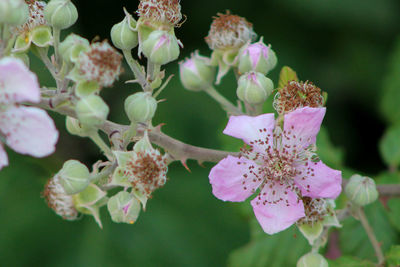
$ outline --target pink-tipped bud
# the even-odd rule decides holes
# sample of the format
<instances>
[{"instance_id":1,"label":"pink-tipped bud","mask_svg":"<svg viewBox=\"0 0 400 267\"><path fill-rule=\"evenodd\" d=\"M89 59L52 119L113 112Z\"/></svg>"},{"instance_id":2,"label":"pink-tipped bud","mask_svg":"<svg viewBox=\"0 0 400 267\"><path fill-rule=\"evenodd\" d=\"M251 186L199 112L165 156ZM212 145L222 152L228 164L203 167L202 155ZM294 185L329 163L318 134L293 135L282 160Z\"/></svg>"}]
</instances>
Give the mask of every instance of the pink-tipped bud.
<instances>
[{"instance_id":1,"label":"pink-tipped bud","mask_svg":"<svg viewBox=\"0 0 400 267\"><path fill-rule=\"evenodd\" d=\"M236 15L232 15L228 10L226 14L219 13L215 16L210 28L208 35L205 39L211 50L218 49L224 50L226 49L239 48L256 37L256 35L253 30L252 24L247 21L246 19Z\"/></svg>"},{"instance_id":2,"label":"pink-tipped bud","mask_svg":"<svg viewBox=\"0 0 400 267\"><path fill-rule=\"evenodd\" d=\"M151 62L156 64L163 65L177 59L180 53L179 48L178 40L176 39L175 35L165 31L157 30L152 32L149 36L143 43L143 48L142 46L143 53Z\"/></svg>"},{"instance_id":3,"label":"pink-tipped bud","mask_svg":"<svg viewBox=\"0 0 400 267\"><path fill-rule=\"evenodd\" d=\"M266 77L262 74L257 72L252 71L244 74L239 78L238 82L237 95L239 99L249 104L260 104L264 102L273 91L274 87L272 80Z\"/></svg>"},{"instance_id":4,"label":"pink-tipped bud","mask_svg":"<svg viewBox=\"0 0 400 267\"><path fill-rule=\"evenodd\" d=\"M256 71L261 73L265 75L276 66L277 62L276 56L273 50L268 46L267 46L260 40L259 42L247 45L243 47L239 53L239 72L243 73L251 71Z\"/></svg>"},{"instance_id":5,"label":"pink-tipped bud","mask_svg":"<svg viewBox=\"0 0 400 267\"><path fill-rule=\"evenodd\" d=\"M210 65L210 59L199 55L198 51L194 52L190 58L185 59L184 61L179 63L180 71L180 78L183 85L187 90L200 91L208 88L213 82L215 78L215 67Z\"/></svg>"}]
</instances>

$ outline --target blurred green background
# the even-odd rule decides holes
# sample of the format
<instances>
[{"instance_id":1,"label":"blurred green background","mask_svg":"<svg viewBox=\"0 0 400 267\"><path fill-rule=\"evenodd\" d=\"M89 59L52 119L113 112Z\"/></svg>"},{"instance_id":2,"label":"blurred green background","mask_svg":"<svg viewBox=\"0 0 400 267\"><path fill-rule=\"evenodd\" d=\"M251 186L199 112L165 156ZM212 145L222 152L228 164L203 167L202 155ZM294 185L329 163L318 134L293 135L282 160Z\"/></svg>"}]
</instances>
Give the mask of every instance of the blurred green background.
<instances>
[{"instance_id":1,"label":"blurred green background","mask_svg":"<svg viewBox=\"0 0 400 267\"><path fill-rule=\"evenodd\" d=\"M168 174L169 180L163 188L155 192L147 207L133 226L111 223L109 216L103 209L103 230L99 229L92 218L86 217L76 222L64 221L49 210L40 195L45 182L69 159L78 159L89 166L102 157L96 147L87 140L66 134L63 117L53 114L61 134L56 153L50 157L40 160L16 154L8 150L11 166L0 171L0 266L226 266L229 252L245 245L250 238L248 214L238 204L224 203L213 197L207 176L212 163L203 168L195 162L188 162L192 172L188 173L179 163L172 164ZM346 167L359 170L373 176L386 168L379 156L377 143L384 131L386 123L379 110L383 82L400 32L400 2L396 0L354 0L348 1L322 0L276 0L266 1L210 0L194 1L182 0L181 5L187 20L175 33L184 44L180 60L198 48L203 55L211 54L203 39L207 34L212 16L227 9L248 19L259 36L264 36L265 42L270 43L278 56L278 66L270 75L276 83L281 66L288 65L297 71L300 79L312 81L329 94L328 109L324 124L332 143L343 150ZM166 123L163 130L172 136L190 144L213 148L224 148L222 131L227 121L224 112L204 94L185 91L179 83L179 78L177 74L162 95L167 101L160 104L154 123ZM139 1L92 1L74 1L80 13L79 21L72 30L91 40L98 36L102 39L109 38L109 29L123 18L123 5L133 14ZM113 88L104 88L102 95L111 108L110 120L127 123L123 110L123 100L138 89L135 85L126 86L123 81L132 79L126 67L125 72ZM233 75L229 74L218 88L227 97L234 101L236 87ZM37 72L43 85L51 83L45 69L33 57L32 66ZM292 229L286 234L290 239L284 248L297 241L304 247L303 236L294 237L296 231ZM177 73L177 65L175 61L166 67L167 75ZM273 264L254 264L249 266L285 266L281 261ZM393 233L393 238L397 239L397 233Z\"/></svg>"}]
</instances>

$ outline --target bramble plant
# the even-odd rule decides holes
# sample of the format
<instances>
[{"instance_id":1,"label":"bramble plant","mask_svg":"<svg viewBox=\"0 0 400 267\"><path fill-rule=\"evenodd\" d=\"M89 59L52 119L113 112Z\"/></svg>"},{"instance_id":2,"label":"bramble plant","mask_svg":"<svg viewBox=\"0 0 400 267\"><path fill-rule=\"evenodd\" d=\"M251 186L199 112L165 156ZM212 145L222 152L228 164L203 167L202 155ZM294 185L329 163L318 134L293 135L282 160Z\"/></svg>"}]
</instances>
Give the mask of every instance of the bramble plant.
<instances>
[{"instance_id":1,"label":"bramble plant","mask_svg":"<svg viewBox=\"0 0 400 267\"><path fill-rule=\"evenodd\" d=\"M74 24L78 18L78 12L71 0L51 0L47 3L33 0L0 0L0 168L17 163L9 162L3 145L7 146L19 153L39 157L53 154L59 134L46 110L65 116L66 128L70 134L91 139L105 155L90 168L77 160L72 159L65 162L62 167L46 184L43 195L49 207L63 219L73 221L84 215L92 216L101 228L100 208L107 209L113 222L133 224L140 218L140 211L152 212L145 208L153 193L167 182L168 165L179 160L188 171L187 160L218 163L209 172L210 194L223 201L242 202L251 197L250 206L265 235L273 235L295 225L310 245L309 251L298 259L297 266L329 266L324 254L332 230L340 231L344 220L351 216L360 221L375 253L376 263L350 257L342 257L329 263L333 266L400 266L400 246L387 247L378 240L364 212L364 207L382 198L387 202L389 198L400 195L400 184L376 185L375 180L356 173L324 159L330 147L317 145L317 139L327 108L327 94L310 81L301 81L295 71L286 66L281 69L278 82L267 76L277 65L278 57L266 39L257 35L249 21L228 11L216 15L205 40L211 50L209 57L196 52L179 63L180 80L184 88L194 93L205 93L215 100L228 115L223 134L243 140L243 146L235 152L202 148L186 144L163 133L160 125L153 125L152 121L162 100L160 94L167 98L168 84L172 77L165 72L164 66L177 60L183 45L174 33L184 23L179 0L141 0L134 16L125 9L121 22L114 25L110 31L111 43L106 40L92 42L74 33L61 40L60 33ZM122 108L131 122L128 126L107 120L110 108L100 95L102 90L113 85L123 71L122 65L125 60L133 78L125 82L139 84L142 90L127 97ZM399 163L398 142L400 135L398 129L390 129L380 143L382 155L393 171ZM40 59L55 80L56 88L40 84L33 70L29 70L29 52ZM233 71L237 81L237 102L231 103L214 86L224 82L229 71ZM147 65L143 67L135 57L147 59ZM267 104L275 113L263 113ZM106 133L106 140L98 132Z\"/></svg>"}]
</instances>

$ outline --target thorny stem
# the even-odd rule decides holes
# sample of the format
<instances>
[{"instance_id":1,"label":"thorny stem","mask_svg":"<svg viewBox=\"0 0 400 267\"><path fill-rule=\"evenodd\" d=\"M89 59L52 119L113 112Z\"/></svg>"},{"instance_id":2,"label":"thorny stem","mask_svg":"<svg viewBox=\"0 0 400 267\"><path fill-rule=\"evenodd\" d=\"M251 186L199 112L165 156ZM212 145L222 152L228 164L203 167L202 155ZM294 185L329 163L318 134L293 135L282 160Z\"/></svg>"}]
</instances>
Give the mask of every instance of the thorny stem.
<instances>
[{"instance_id":1,"label":"thorny stem","mask_svg":"<svg viewBox=\"0 0 400 267\"><path fill-rule=\"evenodd\" d=\"M239 152L231 152L211 149L199 147L187 144L171 137L163 133L157 128L152 128L149 132L149 137L151 142L161 147L169 153L170 153L174 160L177 161L191 159L201 162L218 162L229 155L238 156ZM75 111L66 105L58 107L52 103L61 103L69 99L70 95L66 93L60 94L52 98L43 98L39 104L30 104L68 116L75 118L77 118ZM129 127L129 125L121 125L107 120L99 129L106 133L111 139L118 134L122 135ZM377 185L377 189L381 197L382 196L386 196L391 197L400 196L400 184L386 184L384 185ZM140 137L143 136L144 130L147 129L146 125L138 124L136 137ZM342 186L344 189L347 180L343 178Z\"/></svg>"},{"instance_id":2,"label":"thorny stem","mask_svg":"<svg viewBox=\"0 0 400 267\"><path fill-rule=\"evenodd\" d=\"M223 96L214 88L210 86L210 87L205 90L205 92L211 96L214 99L229 113L233 115L240 115L244 113L241 111L228 100Z\"/></svg>"},{"instance_id":3,"label":"thorny stem","mask_svg":"<svg viewBox=\"0 0 400 267\"><path fill-rule=\"evenodd\" d=\"M378 259L378 262L379 266L383 266L383 264L385 260L381 247L376 237L372 228L367 219L363 209L362 207L359 207L356 212L359 219L366 232L371 243L375 251L375 253Z\"/></svg>"}]
</instances>

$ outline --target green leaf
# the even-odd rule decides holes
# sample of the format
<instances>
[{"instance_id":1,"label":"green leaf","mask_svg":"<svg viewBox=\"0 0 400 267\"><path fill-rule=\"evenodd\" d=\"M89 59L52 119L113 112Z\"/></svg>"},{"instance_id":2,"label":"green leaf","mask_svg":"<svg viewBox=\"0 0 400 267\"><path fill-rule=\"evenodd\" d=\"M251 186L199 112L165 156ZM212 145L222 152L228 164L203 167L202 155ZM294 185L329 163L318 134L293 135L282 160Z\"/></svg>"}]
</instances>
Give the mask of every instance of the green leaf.
<instances>
[{"instance_id":1,"label":"green leaf","mask_svg":"<svg viewBox=\"0 0 400 267\"><path fill-rule=\"evenodd\" d=\"M376 261L374 250L361 223L353 218L348 218L342 222L343 227L340 232L340 246L342 253L369 260ZM382 249L385 251L395 244L399 241L398 235L395 229L391 226L386 213L381 203L377 201L365 207L365 212L378 241L382 244Z\"/></svg>"},{"instance_id":2,"label":"green leaf","mask_svg":"<svg viewBox=\"0 0 400 267\"><path fill-rule=\"evenodd\" d=\"M395 167L399 166L400 162L400 124L398 125L387 129L379 144L379 149L382 157L385 163L389 166ZM400 92L400 87L399 90Z\"/></svg>"},{"instance_id":3,"label":"green leaf","mask_svg":"<svg viewBox=\"0 0 400 267\"><path fill-rule=\"evenodd\" d=\"M332 144L328 134L328 131L323 127L321 127L321 129L317 137L317 149L318 147L317 153L321 160L330 167L340 169L343 165L343 163L344 153L342 149L336 147Z\"/></svg>"},{"instance_id":4,"label":"green leaf","mask_svg":"<svg viewBox=\"0 0 400 267\"><path fill-rule=\"evenodd\" d=\"M400 120L400 104L399 106L400 98L400 38L398 38L395 48L391 57L391 61L389 64L389 69L384 80L383 84L382 93L382 97L380 105L381 111L387 121L394 123Z\"/></svg>"},{"instance_id":5,"label":"green leaf","mask_svg":"<svg viewBox=\"0 0 400 267\"><path fill-rule=\"evenodd\" d=\"M278 88L282 88L290 81L297 81L299 80L295 71L289 67L288 66L284 66L281 70L278 84Z\"/></svg>"},{"instance_id":6,"label":"green leaf","mask_svg":"<svg viewBox=\"0 0 400 267\"><path fill-rule=\"evenodd\" d=\"M269 235L263 232L256 219L254 219L250 222L251 232L251 241L246 245L232 252L228 259L228 267L266 267L295 266L299 258L311 249L306 240L300 237L301 235L297 229L297 227L292 227L280 233L273 235ZM288 248L290 248L290 253L288 252Z\"/></svg>"},{"instance_id":7,"label":"green leaf","mask_svg":"<svg viewBox=\"0 0 400 267\"><path fill-rule=\"evenodd\" d=\"M400 266L400 245L395 245L397 246L392 246L388 252L387 252L385 256L386 256L387 263L389 266L390 267Z\"/></svg>"},{"instance_id":8,"label":"green leaf","mask_svg":"<svg viewBox=\"0 0 400 267\"><path fill-rule=\"evenodd\" d=\"M348 256L343 256L335 260L328 260L329 264L330 267L373 267L376 265L375 264L371 262L366 260L362 260L354 257Z\"/></svg>"}]
</instances>

